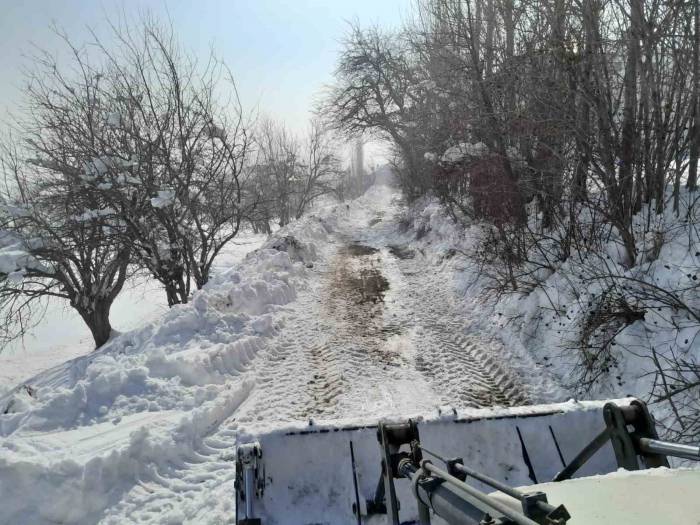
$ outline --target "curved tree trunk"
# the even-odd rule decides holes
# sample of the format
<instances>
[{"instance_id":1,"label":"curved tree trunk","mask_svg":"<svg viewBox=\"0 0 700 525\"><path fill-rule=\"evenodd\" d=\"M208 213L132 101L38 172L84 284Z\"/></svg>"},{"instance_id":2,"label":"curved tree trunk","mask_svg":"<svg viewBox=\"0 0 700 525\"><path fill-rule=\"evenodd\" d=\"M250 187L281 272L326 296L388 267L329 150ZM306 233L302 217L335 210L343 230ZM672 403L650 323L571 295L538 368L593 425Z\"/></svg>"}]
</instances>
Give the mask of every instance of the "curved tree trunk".
<instances>
[{"instance_id":1,"label":"curved tree trunk","mask_svg":"<svg viewBox=\"0 0 700 525\"><path fill-rule=\"evenodd\" d=\"M91 332L95 343L95 348L99 348L108 341L112 333L112 329L109 317L112 301L100 301L95 304L93 310L78 309L79 313Z\"/></svg>"}]
</instances>

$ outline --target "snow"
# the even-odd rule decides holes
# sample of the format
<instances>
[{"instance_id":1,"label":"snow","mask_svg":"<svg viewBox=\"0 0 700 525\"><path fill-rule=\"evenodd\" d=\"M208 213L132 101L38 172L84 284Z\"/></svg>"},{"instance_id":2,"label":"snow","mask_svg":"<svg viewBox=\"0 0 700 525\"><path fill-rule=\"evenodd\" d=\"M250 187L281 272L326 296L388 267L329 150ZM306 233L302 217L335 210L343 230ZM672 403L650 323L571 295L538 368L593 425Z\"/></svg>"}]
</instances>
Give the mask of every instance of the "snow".
<instances>
[{"instance_id":1,"label":"snow","mask_svg":"<svg viewBox=\"0 0 700 525\"><path fill-rule=\"evenodd\" d=\"M609 241L557 264L555 270L542 275L538 287L502 298L496 307L505 340L510 348L521 348L542 366L546 367L559 383L574 395L593 398L616 397L633 394L647 401L657 385L655 359L664 360L676 356L694 364L700 359L700 325L680 303L697 312L700 305L697 292L698 264L700 250L696 230L697 219L686 209L693 194L683 193L679 218L669 206L661 216L646 207L634 218L634 227L637 234L637 261L629 261L618 232L612 228ZM613 297L620 297L632 307L642 312L640 319L620 324L617 333L600 331L590 337L611 337L609 368L585 389L581 377L581 334L594 316L603 296L612 289ZM661 426L677 425L674 411L668 402L653 404L653 410ZM679 302L669 308L667 292L672 292ZM594 221L583 209L580 218L583 224ZM656 297L650 296L651 287L662 292ZM652 230L646 235L641 235L647 227L648 220Z\"/></svg>"},{"instance_id":2,"label":"snow","mask_svg":"<svg viewBox=\"0 0 700 525\"><path fill-rule=\"evenodd\" d=\"M86 182L94 182L111 171L116 172L126 170L138 164L138 158L134 156L127 159L121 157L117 155L105 155L97 157L93 157L83 164L83 173L80 177ZM138 182L138 180L128 175L120 174L116 174L115 180L132 183L133 182ZM103 187L100 189L107 189Z\"/></svg>"},{"instance_id":3,"label":"snow","mask_svg":"<svg viewBox=\"0 0 700 525\"><path fill-rule=\"evenodd\" d=\"M536 442L542 431L528 415L558 413L563 442L595 434L600 406L573 402L558 368L546 367L528 345L496 323L498 306L485 294L479 271L465 254L478 240L481 226L458 227L434 199L422 199L407 209L394 189L380 184L355 201L328 204L283 228L240 261L228 255L219 260L213 279L186 305L175 306L160 316L144 316L146 323L116 336L98 350L77 357L27 378L0 398L0 504L9 522L26 523L183 523L227 523L232 521L235 444L257 437L279 442L264 446L272 458L280 457L280 509L289 508L289 523L299 523L305 507L294 509L283 486L296 460L310 467L309 474L322 472L322 462L348 447L341 431L308 441L297 457L281 446L288 432L348 425L372 426L379 420L414 416L436 424L425 435L449 453L454 444L442 430L468 420L474 442L470 457L495 476L512 472L511 482L526 482L514 424ZM363 494L374 488L377 468L369 452L360 452ZM348 476L336 480L327 472L303 490L327 496L333 480L347 485ZM376 438L368 431L359 448L376 451ZM338 507L326 507L317 521L343 515ZM559 401L562 405L534 408L519 405ZM579 443L571 441L564 453L571 456Z\"/></svg>"},{"instance_id":4,"label":"snow","mask_svg":"<svg viewBox=\"0 0 700 525\"><path fill-rule=\"evenodd\" d=\"M85 210L82 214L72 217L77 222L86 222L108 216L114 215L115 211L111 208L105 208L103 209L93 209Z\"/></svg>"},{"instance_id":5,"label":"snow","mask_svg":"<svg viewBox=\"0 0 700 525\"><path fill-rule=\"evenodd\" d=\"M92 336L83 322L75 312L60 302L50 302L41 323L27 334L23 341L17 341L5 347L0 355L0 394L42 372L64 362L86 355L93 350ZM129 281L113 305L111 313L112 323L117 333L135 329L148 322L154 321L166 311L168 307L164 303L164 294L159 284L149 280L142 276L137 276ZM266 240L266 236L243 230L221 253L217 259L214 269L214 274L226 271L239 264L249 252L257 248Z\"/></svg>"},{"instance_id":6,"label":"snow","mask_svg":"<svg viewBox=\"0 0 700 525\"><path fill-rule=\"evenodd\" d=\"M25 250L21 243L14 243L0 248L0 274L12 274L24 268L28 268L40 270L45 270L45 267L33 256Z\"/></svg>"},{"instance_id":7,"label":"snow","mask_svg":"<svg viewBox=\"0 0 700 525\"><path fill-rule=\"evenodd\" d=\"M202 291L196 293L191 304L174 307L157 320L131 332L116 337L100 349L42 373L0 399L2 405L0 475L3 497L12 497L12 504L3 505L11 521L38 522L52 521L91 522L123 482L133 483L143 474L143 470L176 455L189 454L214 423L230 416L252 388L251 380L241 377L278 327L278 321L268 317L295 298L293 281L305 276L305 264L292 261L288 253L269 248L248 255L245 265L218 273ZM324 239L328 234L314 217L287 230L300 238ZM42 501L54 501L50 507L38 505L33 497L17 498L30 486L39 487ZM81 448L63 450L77 436L92 443ZM50 435L51 453L47 454L45 437Z\"/></svg>"},{"instance_id":8,"label":"snow","mask_svg":"<svg viewBox=\"0 0 700 525\"><path fill-rule=\"evenodd\" d=\"M450 147L444 152L440 158L440 162L447 164L454 164L462 162L471 158L480 158L486 156L489 152L488 146L482 142L473 143L463 142ZM506 147L506 155L514 166L520 168L525 166L526 162L516 147ZM434 163L437 157L434 153L425 153L423 158Z\"/></svg>"},{"instance_id":9,"label":"snow","mask_svg":"<svg viewBox=\"0 0 700 525\"><path fill-rule=\"evenodd\" d=\"M463 142L465 143L460 143L447 149L440 158L441 162L446 163L456 163L461 162L470 157L475 157L477 158L482 157L489 152L488 146L482 142L475 143Z\"/></svg>"},{"instance_id":10,"label":"snow","mask_svg":"<svg viewBox=\"0 0 700 525\"><path fill-rule=\"evenodd\" d=\"M8 274L6 280L11 284L15 286L21 284L24 278L26 271L24 270L17 270L19 271L14 271Z\"/></svg>"},{"instance_id":11,"label":"snow","mask_svg":"<svg viewBox=\"0 0 700 525\"><path fill-rule=\"evenodd\" d=\"M159 190L157 197L151 198L151 205L155 208L161 208L173 205L175 201L175 192L172 190Z\"/></svg>"},{"instance_id":12,"label":"snow","mask_svg":"<svg viewBox=\"0 0 700 525\"><path fill-rule=\"evenodd\" d=\"M111 157L107 156L101 156L99 157L95 157L84 163L84 177L87 179L93 179L106 173L109 169L112 163Z\"/></svg>"}]
</instances>

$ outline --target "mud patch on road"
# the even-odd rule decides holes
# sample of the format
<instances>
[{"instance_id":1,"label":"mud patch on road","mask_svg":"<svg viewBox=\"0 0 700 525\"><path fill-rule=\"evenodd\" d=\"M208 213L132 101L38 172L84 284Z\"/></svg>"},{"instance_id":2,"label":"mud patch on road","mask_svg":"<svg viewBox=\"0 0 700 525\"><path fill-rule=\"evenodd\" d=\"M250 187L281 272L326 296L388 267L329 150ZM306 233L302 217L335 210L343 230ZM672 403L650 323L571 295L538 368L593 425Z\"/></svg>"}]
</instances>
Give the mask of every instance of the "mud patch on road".
<instances>
[{"instance_id":1,"label":"mud patch on road","mask_svg":"<svg viewBox=\"0 0 700 525\"><path fill-rule=\"evenodd\" d=\"M372 247L357 243L353 243L346 246L339 251L339 255L345 254L352 257L359 257L372 255L378 253L378 249Z\"/></svg>"},{"instance_id":2,"label":"mud patch on road","mask_svg":"<svg viewBox=\"0 0 700 525\"><path fill-rule=\"evenodd\" d=\"M359 305L379 303L383 302L385 292L390 288L387 280L382 274L377 264L380 260L378 255L379 249L359 243L351 243L340 249L334 263L334 276L333 283L349 302Z\"/></svg>"},{"instance_id":3,"label":"mud patch on road","mask_svg":"<svg viewBox=\"0 0 700 525\"><path fill-rule=\"evenodd\" d=\"M404 260L413 259L416 254L414 250L406 247L405 246L389 245L388 248L390 254L399 259Z\"/></svg>"},{"instance_id":4,"label":"mud patch on road","mask_svg":"<svg viewBox=\"0 0 700 525\"><path fill-rule=\"evenodd\" d=\"M323 300L324 306L330 317L336 321L336 332L333 342L337 347L337 351L350 354L358 360L358 371L362 369L361 362L368 360L385 365L393 364L400 357L387 349L385 343L387 339L400 333L400 327L384 320L384 300L390 284L381 271L381 256L378 249L358 243L351 243L339 250L331 265L331 276Z\"/></svg>"},{"instance_id":5,"label":"mud patch on road","mask_svg":"<svg viewBox=\"0 0 700 525\"><path fill-rule=\"evenodd\" d=\"M384 301L384 294L389 288L389 283L379 271L373 268L365 268L360 270L357 275L348 276L347 285L351 288L350 298L357 304L376 303Z\"/></svg>"}]
</instances>

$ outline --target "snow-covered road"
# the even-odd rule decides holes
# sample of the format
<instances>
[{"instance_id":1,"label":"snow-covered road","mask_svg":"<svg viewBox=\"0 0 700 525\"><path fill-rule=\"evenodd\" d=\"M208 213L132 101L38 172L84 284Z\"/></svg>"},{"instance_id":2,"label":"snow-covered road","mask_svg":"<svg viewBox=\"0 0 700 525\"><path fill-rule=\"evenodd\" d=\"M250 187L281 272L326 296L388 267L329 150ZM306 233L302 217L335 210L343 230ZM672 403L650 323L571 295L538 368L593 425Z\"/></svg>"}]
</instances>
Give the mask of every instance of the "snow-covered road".
<instances>
[{"instance_id":1,"label":"snow-covered road","mask_svg":"<svg viewBox=\"0 0 700 525\"><path fill-rule=\"evenodd\" d=\"M332 236L321 259L316 263L308 286L288 309L283 330L261 357L256 387L236 415L240 423L255 425L307 419L322 420L353 417L380 417L433 409L442 405L479 407L484 406L525 404L528 394L508 365L510 356L494 334L480 325L481 315L468 310L455 294L449 272L422 250L409 247L405 242L398 219L399 205L388 200L376 202L380 209L358 222L348 222Z\"/></svg>"},{"instance_id":2,"label":"snow-covered road","mask_svg":"<svg viewBox=\"0 0 700 525\"><path fill-rule=\"evenodd\" d=\"M440 407L516 406L541 397L522 382L508 364L512 357L494 332L483 325L484 316L478 304L470 304L456 295L449 260L438 261L423 248L409 244L414 232L406 232L401 220L402 207L393 192L383 189L370 200L371 206L359 208L333 230L326 245L320 246L318 256L294 302L285 305L278 333L257 355L248 372L255 382L238 408L208 434L194 456L181 465L159 473L157 480L135 486L118 505L107 511L107 517L115 522L159 520L169 515L174 523L187 519L194 523L205 522L213 516L230 516L234 476L232 451L240 432L259 432L301 422L312 424L352 419L373 420L405 414L432 413Z\"/></svg>"},{"instance_id":3,"label":"snow-covered road","mask_svg":"<svg viewBox=\"0 0 700 525\"><path fill-rule=\"evenodd\" d=\"M447 405L455 408L517 405L562 399L562 392L521 348L505 348L492 321L494 314L478 294L465 292L464 261L453 248L464 235L431 203L412 217L393 189L380 185L352 203L331 205L281 231L239 265L219 275L187 305L169 311L161 320L119 337L92 354L48 370L0 399L0 480L0 523L228 523L233 521L234 449L239 437L289 426L327 424L340 420L375 422L378 418L435 413Z\"/></svg>"}]
</instances>

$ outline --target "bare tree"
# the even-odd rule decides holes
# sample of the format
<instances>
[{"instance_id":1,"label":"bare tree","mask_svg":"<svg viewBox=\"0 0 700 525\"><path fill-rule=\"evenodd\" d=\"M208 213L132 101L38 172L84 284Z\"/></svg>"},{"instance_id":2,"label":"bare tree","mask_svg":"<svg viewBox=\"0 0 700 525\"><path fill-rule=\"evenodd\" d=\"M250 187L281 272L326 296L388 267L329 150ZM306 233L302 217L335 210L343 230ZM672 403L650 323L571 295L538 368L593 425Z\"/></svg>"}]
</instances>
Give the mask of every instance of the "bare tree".
<instances>
[{"instance_id":1,"label":"bare tree","mask_svg":"<svg viewBox=\"0 0 700 525\"><path fill-rule=\"evenodd\" d=\"M307 210L310 204L323 195L329 194L334 191L336 183L341 173L341 163L336 151L336 144L331 131L323 122L316 118L311 120L308 129L307 134L302 143L298 157L299 161L295 178L295 218L300 218Z\"/></svg>"},{"instance_id":2,"label":"bare tree","mask_svg":"<svg viewBox=\"0 0 700 525\"><path fill-rule=\"evenodd\" d=\"M96 347L103 345L110 337L112 330L109 318L110 308L125 283L132 249L119 235L120 221L99 192L88 190L83 181L84 169L91 161L76 155L71 138L72 132L87 131L74 116L75 107L70 108L58 102L49 107L43 106L48 100L35 98L32 102L38 133L20 146L10 144L3 147L0 163L3 172L2 203L0 217L0 227L8 243L0 252L1 267L0 304L4 315L3 330L7 340L22 333L24 325L38 302L51 298L64 299L77 311L92 333ZM66 118L59 123L52 120L58 113ZM33 94L41 90L35 84ZM28 164L24 159L31 155L31 160ZM60 108L66 111L53 112Z\"/></svg>"},{"instance_id":3,"label":"bare tree","mask_svg":"<svg viewBox=\"0 0 700 525\"><path fill-rule=\"evenodd\" d=\"M306 136L302 139L295 137L283 124L267 119L261 123L257 136L258 157L255 167L255 181L260 194L257 200L257 214L253 215L268 222L273 216L277 218L280 226L284 226L294 219L300 218L307 210L310 204L321 196L333 192L341 172L340 161L336 152L336 144L330 129L318 119L311 119Z\"/></svg>"},{"instance_id":4,"label":"bare tree","mask_svg":"<svg viewBox=\"0 0 700 525\"><path fill-rule=\"evenodd\" d=\"M697 189L698 156L700 153L700 5L696 2L690 2L694 5L693 12L693 35L694 35L692 47L692 81L691 114L690 141L689 162L687 186L691 190Z\"/></svg>"},{"instance_id":5,"label":"bare tree","mask_svg":"<svg viewBox=\"0 0 700 525\"><path fill-rule=\"evenodd\" d=\"M404 34L383 33L377 28L363 30L357 26L352 26L344 45L336 72L336 82L330 91L323 110L340 130L355 136L367 133L391 142L397 150L400 163L399 175L403 180L403 186L407 193L414 196L427 190L429 185L424 173L425 163L423 157L425 149L418 136L421 132L418 115L429 86L421 85L410 43Z\"/></svg>"},{"instance_id":6,"label":"bare tree","mask_svg":"<svg viewBox=\"0 0 700 525\"><path fill-rule=\"evenodd\" d=\"M107 48L96 35L88 48L76 45L61 31L55 30L72 55L65 64L57 63L51 52L37 52L27 79L26 108L16 119L14 133L20 140L7 142L1 157L4 180L2 195L2 284L0 293L7 337L22 332L32 308L45 298L66 299L90 327L97 347L105 343L110 335L109 310L131 270L145 269L164 286L169 304L187 302L193 285L200 288L208 281L214 261L224 246L237 235L246 211L243 201L245 165L249 141L244 117L231 74L213 55L203 65L186 56L176 43L172 30L146 18L138 27L112 26L119 48Z\"/></svg>"},{"instance_id":7,"label":"bare tree","mask_svg":"<svg viewBox=\"0 0 700 525\"><path fill-rule=\"evenodd\" d=\"M214 260L224 246L237 235L245 213L242 199L244 168L249 142L245 119L231 72L212 54L203 65L187 56L178 45L171 29L146 18L136 31L113 25L113 34L121 46L117 51L107 48L96 36L95 43L105 64L91 70L91 75L100 79L98 93L102 124L92 143L84 147L103 160L106 167L89 181L91 185L100 190L124 223L123 236L133 248L133 261L163 284L169 305L187 302L193 287L200 288L208 281ZM75 97L80 97L81 88L67 89ZM83 68L88 69L76 52L76 60ZM127 168L125 173L114 166Z\"/></svg>"},{"instance_id":8,"label":"bare tree","mask_svg":"<svg viewBox=\"0 0 700 525\"><path fill-rule=\"evenodd\" d=\"M296 172L298 149L298 144L297 140L282 123L267 119L261 123L257 135L257 145L259 149L259 157L256 163L257 179L263 189L262 202L267 203L267 207L277 219L280 226L287 225L292 217L292 202Z\"/></svg>"}]
</instances>

